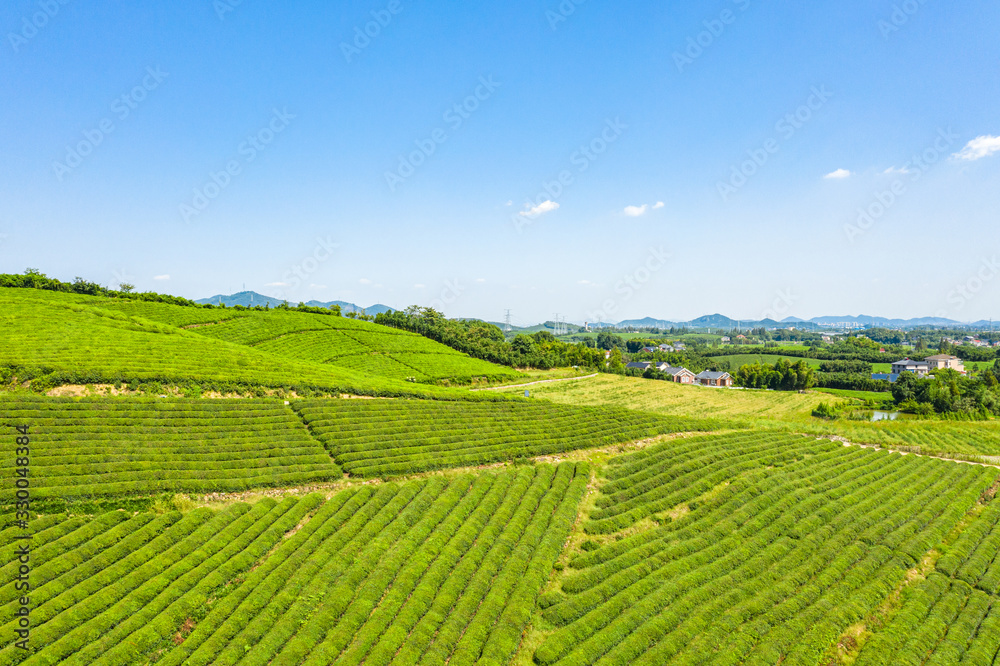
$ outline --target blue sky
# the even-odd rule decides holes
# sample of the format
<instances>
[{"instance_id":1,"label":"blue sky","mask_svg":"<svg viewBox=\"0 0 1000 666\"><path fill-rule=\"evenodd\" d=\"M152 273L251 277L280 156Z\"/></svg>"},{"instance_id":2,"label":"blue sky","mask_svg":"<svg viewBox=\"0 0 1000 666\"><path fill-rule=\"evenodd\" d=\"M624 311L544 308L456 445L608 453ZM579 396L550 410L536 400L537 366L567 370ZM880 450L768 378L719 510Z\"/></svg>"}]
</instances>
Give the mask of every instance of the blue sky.
<instances>
[{"instance_id":1,"label":"blue sky","mask_svg":"<svg viewBox=\"0 0 1000 666\"><path fill-rule=\"evenodd\" d=\"M531 324L560 313L570 321L656 317L682 320L718 311L741 319L863 313L894 317L941 315L965 321L1000 316L1000 138L1000 5L984 2L845 0L834 4L719 0L695 3L526 0L441 6L404 0L278 3L261 0L90 2L82 0L11 0L0 7L0 271L19 272L30 265L60 279L85 278L198 298L247 288L287 298L437 306L450 315L500 319L509 307L517 324Z\"/></svg>"}]
</instances>

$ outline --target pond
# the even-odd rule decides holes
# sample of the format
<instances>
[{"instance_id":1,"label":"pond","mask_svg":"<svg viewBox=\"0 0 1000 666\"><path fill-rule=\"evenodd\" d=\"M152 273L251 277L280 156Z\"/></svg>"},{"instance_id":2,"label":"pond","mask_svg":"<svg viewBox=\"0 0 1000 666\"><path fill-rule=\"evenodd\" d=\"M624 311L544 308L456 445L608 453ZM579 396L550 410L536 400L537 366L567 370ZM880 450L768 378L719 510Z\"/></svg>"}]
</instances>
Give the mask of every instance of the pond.
<instances>
[{"instance_id":1,"label":"pond","mask_svg":"<svg viewBox=\"0 0 1000 666\"><path fill-rule=\"evenodd\" d=\"M871 420L875 422L880 421L888 420L889 421L894 421L900 418L901 414L898 412L874 411Z\"/></svg>"}]
</instances>

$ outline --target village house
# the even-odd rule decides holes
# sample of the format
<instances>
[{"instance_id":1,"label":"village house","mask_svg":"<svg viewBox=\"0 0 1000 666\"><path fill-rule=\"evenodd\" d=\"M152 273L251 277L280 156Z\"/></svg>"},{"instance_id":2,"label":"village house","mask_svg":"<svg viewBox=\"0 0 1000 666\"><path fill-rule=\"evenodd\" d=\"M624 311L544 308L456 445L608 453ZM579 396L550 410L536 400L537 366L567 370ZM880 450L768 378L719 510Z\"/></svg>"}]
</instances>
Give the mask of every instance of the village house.
<instances>
[{"instance_id":1,"label":"village house","mask_svg":"<svg viewBox=\"0 0 1000 666\"><path fill-rule=\"evenodd\" d=\"M676 351L675 347L668 344L661 344L658 348L659 352L672 353Z\"/></svg>"},{"instance_id":2,"label":"village house","mask_svg":"<svg viewBox=\"0 0 1000 666\"><path fill-rule=\"evenodd\" d=\"M945 354L928 357L926 361L930 370L941 369L951 369L964 374L966 373L962 360L955 356Z\"/></svg>"},{"instance_id":3,"label":"village house","mask_svg":"<svg viewBox=\"0 0 1000 666\"><path fill-rule=\"evenodd\" d=\"M647 347L642 348L641 352L646 353L655 353L661 350L659 349L661 348L647 346Z\"/></svg>"},{"instance_id":4,"label":"village house","mask_svg":"<svg viewBox=\"0 0 1000 666\"><path fill-rule=\"evenodd\" d=\"M730 374L726 372L715 372L706 370L699 374L695 378L696 382L704 386L721 387L733 387L733 380Z\"/></svg>"},{"instance_id":5,"label":"village house","mask_svg":"<svg viewBox=\"0 0 1000 666\"><path fill-rule=\"evenodd\" d=\"M928 375L930 370L930 365L926 362L920 362L911 360L907 358L901 361L898 361L892 364L892 374L900 375L904 372L910 372L922 377Z\"/></svg>"},{"instance_id":6,"label":"village house","mask_svg":"<svg viewBox=\"0 0 1000 666\"><path fill-rule=\"evenodd\" d=\"M694 384L696 377L694 373L687 369L682 367L673 367L665 363L658 366L659 371L669 376L672 382L684 384Z\"/></svg>"},{"instance_id":7,"label":"village house","mask_svg":"<svg viewBox=\"0 0 1000 666\"><path fill-rule=\"evenodd\" d=\"M646 362L632 362L625 365L626 369L638 369L644 371L648 369L653 366L652 362L644 361Z\"/></svg>"}]
</instances>

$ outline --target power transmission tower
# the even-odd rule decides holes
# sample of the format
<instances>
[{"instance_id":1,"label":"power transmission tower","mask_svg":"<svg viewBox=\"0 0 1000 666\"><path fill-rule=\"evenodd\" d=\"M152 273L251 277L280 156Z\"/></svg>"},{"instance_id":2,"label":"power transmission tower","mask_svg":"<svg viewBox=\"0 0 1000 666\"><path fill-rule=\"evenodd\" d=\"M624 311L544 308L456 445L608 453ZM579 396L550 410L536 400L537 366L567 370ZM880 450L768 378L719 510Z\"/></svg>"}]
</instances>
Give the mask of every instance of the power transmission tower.
<instances>
[{"instance_id":1,"label":"power transmission tower","mask_svg":"<svg viewBox=\"0 0 1000 666\"><path fill-rule=\"evenodd\" d=\"M560 335L559 317L560 317L559 313L555 313L554 318L554 333L556 336Z\"/></svg>"},{"instance_id":2,"label":"power transmission tower","mask_svg":"<svg viewBox=\"0 0 1000 666\"><path fill-rule=\"evenodd\" d=\"M510 333L512 330L512 319L511 310L507 309L505 312L505 333Z\"/></svg>"}]
</instances>

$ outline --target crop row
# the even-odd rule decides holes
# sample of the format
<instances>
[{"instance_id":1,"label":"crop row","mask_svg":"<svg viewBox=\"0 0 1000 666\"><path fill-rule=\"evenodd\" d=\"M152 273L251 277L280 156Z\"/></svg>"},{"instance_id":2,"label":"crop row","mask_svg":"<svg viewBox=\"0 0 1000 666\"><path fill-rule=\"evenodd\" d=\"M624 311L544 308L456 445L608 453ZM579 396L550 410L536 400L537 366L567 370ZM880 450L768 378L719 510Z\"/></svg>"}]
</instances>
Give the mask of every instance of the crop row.
<instances>
[{"instance_id":1,"label":"crop row","mask_svg":"<svg viewBox=\"0 0 1000 666\"><path fill-rule=\"evenodd\" d=\"M981 516L968 527L937 563L937 570L951 577L955 577L990 594L1000 594L1000 501L992 501Z\"/></svg>"},{"instance_id":2,"label":"crop row","mask_svg":"<svg viewBox=\"0 0 1000 666\"><path fill-rule=\"evenodd\" d=\"M338 478L342 473L319 442L312 438L293 411L279 402L164 399L155 401L112 398L95 398L73 401L19 397L0 400L0 420L5 426L28 425L31 436L31 493L35 499L73 499L129 493L237 491L255 487L287 485ZM12 490L4 488L0 500L10 502ZM12 477L13 458L7 458L3 464ZM119 424L133 419L130 428ZM108 420L109 412L117 418Z\"/></svg>"},{"instance_id":3,"label":"crop row","mask_svg":"<svg viewBox=\"0 0 1000 666\"><path fill-rule=\"evenodd\" d=\"M391 476L451 467L482 464L640 440L674 432L709 428L711 424L693 419L667 417L613 408L580 408L544 403L451 403L400 400L388 401L305 401L294 404L312 431L327 447L337 462L354 476Z\"/></svg>"},{"instance_id":4,"label":"crop row","mask_svg":"<svg viewBox=\"0 0 1000 666\"><path fill-rule=\"evenodd\" d=\"M1000 598L972 588L963 581L953 580L937 572L932 572L927 579L905 589L902 598L902 606L887 625L881 628L865 643L856 662L860 666L904 666L969 664L989 666L995 664L1000 648Z\"/></svg>"},{"instance_id":5,"label":"crop row","mask_svg":"<svg viewBox=\"0 0 1000 666\"><path fill-rule=\"evenodd\" d=\"M720 485L752 470L789 464L819 451L830 450L840 445L827 441L819 442L798 436L768 435L737 436L730 438L698 438L697 442L686 442L690 458L668 454L677 446L669 444L650 450L650 457L642 459L648 466L628 476L617 478L602 489L602 495L585 528L588 533L605 534L621 530L648 516L667 510L694 499Z\"/></svg>"},{"instance_id":6,"label":"crop row","mask_svg":"<svg viewBox=\"0 0 1000 666\"><path fill-rule=\"evenodd\" d=\"M906 572L948 533L996 478L995 470L814 442L814 450L761 468L741 468L739 446L754 446L754 440L729 441L732 464L728 486L718 489L685 515L580 556L570 563L580 571L563 578L560 592L546 597L545 619L557 627L534 653L536 662L546 664L635 663L761 663L816 664L847 627L865 617L905 578ZM639 474L640 459L659 456L668 470L671 456L655 451L626 458L619 465L633 465L632 474ZM679 467L695 459L690 452L678 456ZM678 440L665 446L688 447L693 440ZM701 441L711 451L710 440Z\"/></svg>"},{"instance_id":7,"label":"crop row","mask_svg":"<svg viewBox=\"0 0 1000 666\"><path fill-rule=\"evenodd\" d=\"M219 512L199 508L189 513L103 515L91 520L63 519L32 523L39 536L65 523L67 527L33 554L32 635L28 653L9 646L0 649L0 664L157 664L440 664L507 663L520 643L522 633L573 522L590 476L586 465L527 467L513 472L360 487L324 500L320 496L234 505ZM9 585L1 587L4 618L11 618L16 599ZM15 623L7 620L0 629L10 633Z\"/></svg>"}]
</instances>

